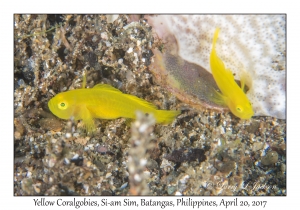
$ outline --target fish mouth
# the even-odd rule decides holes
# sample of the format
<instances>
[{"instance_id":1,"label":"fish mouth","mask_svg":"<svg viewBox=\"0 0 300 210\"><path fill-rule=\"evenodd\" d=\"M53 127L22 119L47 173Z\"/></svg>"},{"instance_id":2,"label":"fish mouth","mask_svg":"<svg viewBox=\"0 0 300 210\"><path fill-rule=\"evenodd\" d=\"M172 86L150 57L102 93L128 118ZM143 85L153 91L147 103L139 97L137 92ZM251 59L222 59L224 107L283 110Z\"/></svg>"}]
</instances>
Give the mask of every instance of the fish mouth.
<instances>
[{"instance_id":1,"label":"fish mouth","mask_svg":"<svg viewBox=\"0 0 300 210\"><path fill-rule=\"evenodd\" d=\"M251 119L253 117L251 116L255 116L254 115L253 111L252 113L246 115L246 117L245 115L243 119Z\"/></svg>"}]
</instances>

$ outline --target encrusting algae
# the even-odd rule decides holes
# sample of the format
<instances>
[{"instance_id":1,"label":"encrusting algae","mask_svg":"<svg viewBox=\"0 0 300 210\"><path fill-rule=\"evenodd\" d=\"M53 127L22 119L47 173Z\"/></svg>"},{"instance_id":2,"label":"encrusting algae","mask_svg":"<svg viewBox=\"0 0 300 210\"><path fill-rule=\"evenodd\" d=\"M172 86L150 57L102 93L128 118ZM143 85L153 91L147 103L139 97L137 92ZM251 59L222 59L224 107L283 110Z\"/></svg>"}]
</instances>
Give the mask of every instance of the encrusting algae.
<instances>
[{"instance_id":1,"label":"encrusting algae","mask_svg":"<svg viewBox=\"0 0 300 210\"><path fill-rule=\"evenodd\" d=\"M119 90L107 84L99 84L90 89L85 89L85 78L83 84L83 88L60 93L51 99L48 103L48 107L53 114L62 119L69 119L73 117L76 120L82 120L88 133L95 131L94 118L107 119L114 119L122 117L134 119L136 118L136 112L141 111L148 114L153 114L157 123L167 124L172 122L177 115L180 114L180 111L164 110L157 110L156 106L148 102L133 95L125 94Z\"/></svg>"},{"instance_id":2,"label":"encrusting algae","mask_svg":"<svg viewBox=\"0 0 300 210\"><path fill-rule=\"evenodd\" d=\"M242 119L250 119L254 114L251 103L250 102L243 90L245 85L243 80L241 80L241 87L239 87L234 78L232 73L230 69L226 69L224 64L222 60L218 56L215 48L218 36L220 30L221 29L217 28L214 35L212 49L210 57L210 64L212 73L215 80L218 86L222 93L222 94L218 93L218 98L219 102L227 105L232 113L236 116Z\"/></svg>"}]
</instances>

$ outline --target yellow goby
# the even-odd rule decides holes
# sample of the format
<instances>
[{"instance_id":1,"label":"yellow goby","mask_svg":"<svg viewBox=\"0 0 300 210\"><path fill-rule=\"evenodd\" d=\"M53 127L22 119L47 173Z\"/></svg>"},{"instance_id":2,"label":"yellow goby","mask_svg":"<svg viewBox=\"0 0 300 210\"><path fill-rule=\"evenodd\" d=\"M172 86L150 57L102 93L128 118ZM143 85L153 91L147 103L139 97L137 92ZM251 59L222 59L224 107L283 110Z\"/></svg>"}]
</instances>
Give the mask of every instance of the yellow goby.
<instances>
[{"instance_id":1,"label":"yellow goby","mask_svg":"<svg viewBox=\"0 0 300 210\"><path fill-rule=\"evenodd\" d=\"M180 111L168 110L157 110L156 106L144 100L132 95L122 93L121 91L107 84L99 84L90 89L85 89L85 88L67 91L58 94L48 102L48 107L53 114L62 119L69 119L72 117L76 120L82 120L88 133L95 131L94 118L107 119L114 119L122 117L135 119L136 115L136 111L141 111L145 113L153 113L157 123L167 124L172 122L177 115L180 114ZM85 86L84 81L83 86Z\"/></svg>"},{"instance_id":2,"label":"yellow goby","mask_svg":"<svg viewBox=\"0 0 300 210\"><path fill-rule=\"evenodd\" d=\"M230 69L226 69L224 64L222 60L218 57L215 49L218 36L220 30L218 27L215 31L213 39L211 55L210 56L210 65L213 76L218 86L222 93L222 94L218 93L220 100L229 107L230 111L236 116L242 119L250 119L254 114L251 103L250 102L243 90L244 88L244 83L241 79L241 87L235 82L234 77Z\"/></svg>"}]
</instances>

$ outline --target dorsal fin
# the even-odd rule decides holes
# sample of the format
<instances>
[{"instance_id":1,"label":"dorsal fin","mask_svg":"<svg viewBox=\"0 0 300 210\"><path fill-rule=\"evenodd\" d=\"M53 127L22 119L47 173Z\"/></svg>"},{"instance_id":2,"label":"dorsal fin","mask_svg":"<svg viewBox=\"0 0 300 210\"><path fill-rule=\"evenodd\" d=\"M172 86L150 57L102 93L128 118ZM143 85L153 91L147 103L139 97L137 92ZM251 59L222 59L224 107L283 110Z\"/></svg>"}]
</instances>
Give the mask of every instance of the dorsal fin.
<instances>
[{"instance_id":1,"label":"dorsal fin","mask_svg":"<svg viewBox=\"0 0 300 210\"><path fill-rule=\"evenodd\" d=\"M234 81L235 80L234 77L233 72L229 69L225 69L225 74L226 72L227 77L230 81Z\"/></svg>"},{"instance_id":2,"label":"dorsal fin","mask_svg":"<svg viewBox=\"0 0 300 210\"><path fill-rule=\"evenodd\" d=\"M157 109L157 107L153 104L149 102L146 101L146 100L139 98L136 96L128 94L123 93L119 90L115 88L110 85L106 84L98 84L93 87L93 88L97 88L98 90L98 88L105 91L110 91L119 93L124 94L122 95L130 99L131 100L136 102L148 108L155 109Z\"/></svg>"},{"instance_id":3,"label":"dorsal fin","mask_svg":"<svg viewBox=\"0 0 300 210\"><path fill-rule=\"evenodd\" d=\"M86 73L84 70L83 75L83 80L82 85L82 89L85 89L86 87Z\"/></svg>"},{"instance_id":4,"label":"dorsal fin","mask_svg":"<svg viewBox=\"0 0 300 210\"><path fill-rule=\"evenodd\" d=\"M143 99L137 97L137 96L126 94L124 94L125 96L131 100L136 102L148 108L155 109L157 109L157 107L153 104Z\"/></svg>"},{"instance_id":5,"label":"dorsal fin","mask_svg":"<svg viewBox=\"0 0 300 210\"><path fill-rule=\"evenodd\" d=\"M241 89L244 91L242 92L246 92L246 87L245 87L246 85L248 89L251 88L252 84L252 80L250 75L244 70L242 70L240 75Z\"/></svg>"},{"instance_id":6,"label":"dorsal fin","mask_svg":"<svg viewBox=\"0 0 300 210\"><path fill-rule=\"evenodd\" d=\"M121 91L117 89L110 85L106 84L98 84L96 85L92 88L97 88L98 90L98 88L103 90L106 91L111 91L115 92L122 93Z\"/></svg>"}]
</instances>

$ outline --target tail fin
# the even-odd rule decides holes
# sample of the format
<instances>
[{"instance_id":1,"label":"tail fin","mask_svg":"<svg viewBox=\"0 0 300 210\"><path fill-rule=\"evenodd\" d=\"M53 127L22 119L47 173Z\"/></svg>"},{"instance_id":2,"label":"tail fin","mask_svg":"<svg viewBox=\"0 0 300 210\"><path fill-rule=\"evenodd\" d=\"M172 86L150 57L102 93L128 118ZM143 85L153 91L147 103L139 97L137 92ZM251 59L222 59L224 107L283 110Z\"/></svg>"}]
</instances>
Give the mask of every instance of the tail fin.
<instances>
[{"instance_id":1,"label":"tail fin","mask_svg":"<svg viewBox=\"0 0 300 210\"><path fill-rule=\"evenodd\" d=\"M181 111L165 110L156 110L155 113L155 118L157 123L166 124L168 124L172 122L175 118L175 117L181 113Z\"/></svg>"},{"instance_id":2,"label":"tail fin","mask_svg":"<svg viewBox=\"0 0 300 210\"><path fill-rule=\"evenodd\" d=\"M215 49L216 41L217 43L218 36L220 29L218 28L216 28L213 39L213 44L212 48Z\"/></svg>"}]
</instances>

